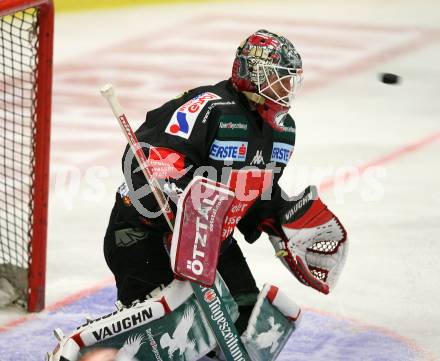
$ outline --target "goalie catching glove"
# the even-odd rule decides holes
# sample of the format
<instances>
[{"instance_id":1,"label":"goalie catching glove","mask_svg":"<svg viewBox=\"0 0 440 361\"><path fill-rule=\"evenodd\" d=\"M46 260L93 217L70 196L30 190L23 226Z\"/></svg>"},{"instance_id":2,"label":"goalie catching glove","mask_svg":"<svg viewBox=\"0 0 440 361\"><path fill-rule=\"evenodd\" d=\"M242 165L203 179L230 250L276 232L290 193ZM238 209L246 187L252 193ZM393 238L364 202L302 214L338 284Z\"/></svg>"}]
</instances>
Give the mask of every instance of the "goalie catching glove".
<instances>
[{"instance_id":1,"label":"goalie catching glove","mask_svg":"<svg viewBox=\"0 0 440 361\"><path fill-rule=\"evenodd\" d=\"M321 292L327 294L334 288L345 262L348 246L347 232L339 220L318 197L316 186L308 186L300 196L291 199L288 206L277 215L276 219L270 218L261 223L260 228L269 234L269 238L278 256L282 262L295 276L300 282Z\"/></svg>"}]
</instances>

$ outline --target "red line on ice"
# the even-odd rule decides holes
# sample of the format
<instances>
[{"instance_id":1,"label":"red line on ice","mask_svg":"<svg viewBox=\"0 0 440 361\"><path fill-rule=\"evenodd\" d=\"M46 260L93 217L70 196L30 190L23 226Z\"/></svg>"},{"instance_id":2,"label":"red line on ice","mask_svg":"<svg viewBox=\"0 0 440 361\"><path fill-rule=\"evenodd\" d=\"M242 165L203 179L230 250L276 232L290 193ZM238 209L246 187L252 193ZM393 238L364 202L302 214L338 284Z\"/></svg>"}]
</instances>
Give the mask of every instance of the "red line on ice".
<instances>
[{"instance_id":1,"label":"red line on ice","mask_svg":"<svg viewBox=\"0 0 440 361\"><path fill-rule=\"evenodd\" d=\"M322 191L327 191L339 184L345 183L355 175L363 174L368 168L385 164L398 159L407 154L415 152L420 149L437 141L440 140L440 131L424 137L414 142L398 148L391 152L357 167L356 166L356 171L348 171L340 176L332 178L322 182L318 188Z\"/></svg>"},{"instance_id":2,"label":"red line on ice","mask_svg":"<svg viewBox=\"0 0 440 361\"><path fill-rule=\"evenodd\" d=\"M38 313L34 313L28 314L15 320L11 321L0 327L0 333L5 332L35 318L39 317L42 313L55 311L61 308L66 305L74 302L87 296L95 293L106 287L110 286L114 281L114 277L108 277L95 285L84 289L79 291L60 300L44 308L42 312Z\"/></svg>"}]
</instances>

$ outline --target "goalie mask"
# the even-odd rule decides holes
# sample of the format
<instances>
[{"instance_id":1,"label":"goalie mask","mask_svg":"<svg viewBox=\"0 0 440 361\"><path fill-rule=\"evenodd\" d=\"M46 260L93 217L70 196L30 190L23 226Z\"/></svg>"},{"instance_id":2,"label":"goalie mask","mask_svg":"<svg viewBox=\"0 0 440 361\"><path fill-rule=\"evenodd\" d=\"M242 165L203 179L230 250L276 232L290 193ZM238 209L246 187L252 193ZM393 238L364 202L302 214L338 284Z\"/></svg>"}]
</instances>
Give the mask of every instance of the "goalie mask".
<instances>
[{"instance_id":1,"label":"goalie mask","mask_svg":"<svg viewBox=\"0 0 440 361\"><path fill-rule=\"evenodd\" d=\"M285 38L265 30L259 30L243 41L238 48L232 70L232 83L237 90L243 92L252 102L256 103L256 109L262 118L275 129L279 131L283 129L284 119L291 106L292 100L302 81L302 62L299 54L291 42Z\"/></svg>"}]
</instances>

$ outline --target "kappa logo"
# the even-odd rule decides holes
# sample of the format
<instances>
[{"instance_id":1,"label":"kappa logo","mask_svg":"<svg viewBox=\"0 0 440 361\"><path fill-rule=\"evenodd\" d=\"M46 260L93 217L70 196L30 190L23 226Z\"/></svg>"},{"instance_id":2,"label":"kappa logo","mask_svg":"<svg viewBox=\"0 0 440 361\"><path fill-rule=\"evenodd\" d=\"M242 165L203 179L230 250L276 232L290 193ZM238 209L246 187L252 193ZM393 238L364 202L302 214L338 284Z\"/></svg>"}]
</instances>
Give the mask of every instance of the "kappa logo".
<instances>
[{"instance_id":1,"label":"kappa logo","mask_svg":"<svg viewBox=\"0 0 440 361\"><path fill-rule=\"evenodd\" d=\"M256 153L251 162L250 165L255 165L264 164L264 160L263 155L261 150L257 150Z\"/></svg>"},{"instance_id":2,"label":"kappa logo","mask_svg":"<svg viewBox=\"0 0 440 361\"><path fill-rule=\"evenodd\" d=\"M174 113L165 131L166 133L188 139L193 129L198 116L209 101L221 99L218 95L210 92L207 92L200 94L188 101L177 109Z\"/></svg>"}]
</instances>

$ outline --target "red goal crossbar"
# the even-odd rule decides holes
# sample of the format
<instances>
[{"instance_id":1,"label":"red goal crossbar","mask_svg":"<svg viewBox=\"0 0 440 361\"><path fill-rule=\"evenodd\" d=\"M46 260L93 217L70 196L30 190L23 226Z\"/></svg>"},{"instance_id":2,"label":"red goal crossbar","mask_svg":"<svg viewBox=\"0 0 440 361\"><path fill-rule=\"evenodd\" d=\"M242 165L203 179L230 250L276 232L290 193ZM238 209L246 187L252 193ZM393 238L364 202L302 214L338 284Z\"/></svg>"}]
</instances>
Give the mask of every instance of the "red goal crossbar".
<instances>
[{"instance_id":1,"label":"red goal crossbar","mask_svg":"<svg viewBox=\"0 0 440 361\"><path fill-rule=\"evenodd\" d=\"M47 220L48 212L49 166L51 115L52 71L53 37L54 27L54 9L52 0L1 0L0 5L0 16L6 17L30 9L36 9L38 38L36 45L36 68L35 99L32 111L34 119L32 146L34 160L31 169L31 177L34 182L31 186L29 207L33 207L29 230L28 257L27 306L28 311L35 312L44 309L45 297Z\"/></svg>"}]
</instances>

